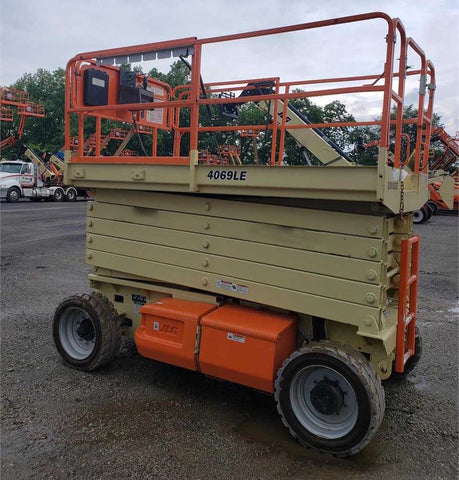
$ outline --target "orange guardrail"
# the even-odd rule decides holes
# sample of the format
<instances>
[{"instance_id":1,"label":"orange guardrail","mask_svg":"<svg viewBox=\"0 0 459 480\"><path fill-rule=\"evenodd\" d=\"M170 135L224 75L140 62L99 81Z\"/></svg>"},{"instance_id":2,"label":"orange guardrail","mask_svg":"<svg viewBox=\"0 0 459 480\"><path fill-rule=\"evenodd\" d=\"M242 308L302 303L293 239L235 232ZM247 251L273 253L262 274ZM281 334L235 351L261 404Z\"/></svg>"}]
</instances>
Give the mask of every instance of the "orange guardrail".
<instances>
[{"instance_id":1,"label":"orange guardrail","mask_svg":"<svg viewBox=\"0 0 459 480\"><path fill-rule=\"evenodd\" d=\"M381 12L375 12L295 25L202 39L192 37L163 42L82 53L77 55L68 62L66 72L66 149L70 148L70 116L78 116L78 135L80 139L78 151L72 162L89 161L83 158L84 130L84 116L96 117L96 135L100 136L102 118L136 122L152 129L154 142L152 154L147 163L172 164L190 164L192 151L199 151L199 137L210 132L268 131L272 133L270 165L282 165L286 131L303 127L317 129L368 126L377 126L380 132L379 147L394 150L393 161L395 167L401 167L405 162L402 158L403 125L415 123L417 132L413 153L413 169L415 173L427 171L435 86L435 70L423 51L412 38L406 36L402 23ZM386 26L385 54L383 71L372 74L334 78L311 79L282 82L276 77L217 82L204 84L201 78L202 48L207 45L323 28L368 21L382 21ZM294 99L312 99L325 96L359 95L377 92L382 97L380 114L376 120L354 121L288 125L284 117L280 123L271 120L268 125L203 125L201 109L208 112L213 107L244 105L249 102L274 102L272 118L278 119L279 99L285 106ZM185 56L192 54L190 84L178 86L173 91L170 86L139 73L136 81L155 93L154 100L141 103L119 103L117 85L120 70L115 64L125 60L133 61ZM89 106L83 102L83 87L82 74L88 69L104 71L111 83L106 104ZM415 119L404 118L405 92L406 77L419 77L418 113ZM172 156L158 156L156 142L159 130L173 132ZM419 68L408 70L407 55L417 56ZM270 88L260 92L249 85L254 82L270 84ZM189 154L181 157L182 139L188 136ZM180 112L186 110L189 114L189 123L181 125ZM112 156L97 160L108 163L115 161ZM246 94L236 96L243 89ZM305 87L305 92L296 90Z\"/></svg>"}]
</instances>

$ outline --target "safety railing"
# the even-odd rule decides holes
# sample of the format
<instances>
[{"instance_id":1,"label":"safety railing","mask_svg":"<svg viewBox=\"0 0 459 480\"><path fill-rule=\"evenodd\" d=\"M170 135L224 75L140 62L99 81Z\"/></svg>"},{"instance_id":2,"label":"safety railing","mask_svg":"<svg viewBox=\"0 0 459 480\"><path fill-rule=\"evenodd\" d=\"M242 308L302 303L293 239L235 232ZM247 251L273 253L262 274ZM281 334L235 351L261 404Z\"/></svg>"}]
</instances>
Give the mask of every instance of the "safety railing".
<instances>
[{"instance_id":1,"label":"safety railing","mask_svg":"<svg viewBox=\"0 0 459 480\"><path fill-rule=\"evenodd\" d=\"M392 19L384 13L376 12L284 27L203 39L190 38L79 54L68 62L66 74L66 149L70 148L70 115L78 115L79 150L72 161L77 162L83 156L84 132L84 119L87 115L96 117L96 135L101 136L101 118L126 119L129 112L139 118L147 112L163 111L163 123L159 126L152 123L153 137L152 154L148 157L138 157L133 161L137 163L184 164L196 162L198 157L199 141L203 134L214 132L269 131L271 135L270 165L282 165L283 161L286 133L296 129L314 129L377 126L380 132L378 145L382 149L394 149L390 157L394 167L402 167L409 158L413 158L413 169L415 173L426 172L427 168L435 86L435 72L434 67L414 40L406 36L402 23L397 19ZM271 82L271 90L251 93L250 85L255 79L202 84L201 75L202 49L207 45L308 30L381 19L387 26L385 54L383 72L367 75L282 82L278 77L259 79L255 82ZM190 54L192 58L189 84L180 86L173 90L166 84L162 83L166 95L161 101L93 106L82 105L76 79L86 65L96 68L104 68L111 72L117 69L114 64L123 61L151 60L156 58L185 57ZM286 115L281 114L293 100L329 96L335 97L375 93L382 97L380 115L376 120L315 123L288 124ZM236 124L214 125L203 122L203 112L215 107L244 105L249 102L263 102L272 104L271 120L264 125L240 125ZM418 76L420 84L417 115L413 118L404 118L406 77ZM173 131L172 156L157 156L158 130ZM402 141L404 135L403 126L412 123L416 126L416 138L413 152L407 151L408 143ZM407 59L408 54L418 56L420 67L414 70L408 70ZM186 134L189 144L188 155L181 156L182 141ZM186 110L190 120L185 124L181 124L180 112ZM97 162L114 163L113 157L97 158ZM140 75L139 80L145 80L145 76ZM296 91L304 87L306 91Z\"/></svg>"},{"instance_id":2,"label":"safety railing","mask_svg":"<svg viewBox=\"0 0 459 480\"><path fill-rule=\"evenodd\" d=\"M0 121L13 121L13 109L5 106L1 106L0 115Z\"/></svg>"},{"instance_id":3,"label":"safety railing","mask_svg":"<svg viewBox=\"0 0 459 480\"><path fill-rule=\"evenodd\" d=\"M30 102L18 105L18 114L20 115L34 117L44 117L45 115L45 108L43 104L34 103L29 101Z\"/></svg>"},{"instance_id":4,"label":"safety railing","mask_svg":"<svg viewBox=\"0 0 459 480\"><path fill-rule=\"evenodd\" d=\"M17 104L22 103L29 103L29 93L15 88L9 87L0 87L0 104L7 105L17 106Z\"/></svg>"}]
</instances>

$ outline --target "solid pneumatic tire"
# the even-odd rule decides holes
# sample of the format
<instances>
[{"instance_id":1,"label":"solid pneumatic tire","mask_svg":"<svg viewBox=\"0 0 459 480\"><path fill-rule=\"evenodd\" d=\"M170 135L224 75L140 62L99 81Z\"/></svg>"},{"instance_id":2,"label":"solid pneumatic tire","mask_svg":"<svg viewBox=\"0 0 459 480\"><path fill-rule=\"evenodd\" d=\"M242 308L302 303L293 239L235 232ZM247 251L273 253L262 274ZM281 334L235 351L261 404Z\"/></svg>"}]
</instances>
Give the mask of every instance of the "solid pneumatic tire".
<instances>
[{"instance_id":1,"label":"solid pneumatic tire","mask_svg":"<svg viewBox=\"0 0 459 480\"><path fill-rule=\"evenodd\" d=\"M110 362L118 353L121 341L121 323L118 314L110 301L99 293L74 295L63 300L55 311L53 323L53 335L56 348L66 363L74 368L86 371L92 371Z\"/></svg>"},{"instance_id":2,"label":"solid pneumatic tire","mask_svg":"<svg viewBox=\"0 0 459 480\"><path fill-rule=\"evenodd\" d=\"M427 204L432 210L434 215L437 214L438 210L438 206L437 205L434 201L431 200L427 202Z\"/></svg>"},{"instance_id":3,"label":"solid pneumatic tire","mask_svg":"<svg viewBox=\"0 0 459 480\"><path fill-rule=\"evenodd\" d=\"M424 208L426 210L427 214L427 221L431 219L434 213L434 211L432 207L427 203L421 208Z\"/></svg>"},{"instance_id":4,"label":"solid pneumatic tire","mask_svg":"<svg viewBox=\"0 0 459 480\"><path fill-rule=\"evenodd\" d=\"M427 218L427 214L425 210L425 209L422 208L413 212L413 222L416 224L421 224L426 222Z\"/></svg>"},{"instance_id":5,"label":"solid pneumatic tire","mask_svg":"<svg viewBox=\"0 0 459 480\"><path fill-rule=\"evenodd\" d=\"M18 201L20 199L21 195L20 190L16 187L10 187L7 192L6 199L8 203L14 203Z\"/></svg>"},{"instance_id":6,"label":"solid pneumatic tire","mask_svg":"<svg viewBox=\"0 0 459 480\"><path fill-rule=\"evenodd\" d=\"M321 452L341 457L354 455L364 448L374 436L384 416L385 404L384 390L381 381L371 364L363 355L349 347L326 341L311 343L297 351L287 358L279 370L275 384L274 397L283 422L291 434L302 445Z\"/></svg>"}]
</instances>

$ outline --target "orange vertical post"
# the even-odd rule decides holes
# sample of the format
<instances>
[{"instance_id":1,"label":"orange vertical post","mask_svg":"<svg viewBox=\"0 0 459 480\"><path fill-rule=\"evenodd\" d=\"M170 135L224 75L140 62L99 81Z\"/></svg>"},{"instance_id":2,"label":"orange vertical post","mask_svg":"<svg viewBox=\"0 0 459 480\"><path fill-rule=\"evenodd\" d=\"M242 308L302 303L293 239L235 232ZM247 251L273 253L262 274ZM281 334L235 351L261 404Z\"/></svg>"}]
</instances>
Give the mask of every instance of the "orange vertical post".
<instances>
[{"instance_id":1,"label":"orange vertical post","mask_svg":"<svg viewBox=\"0 0 459 480\"><path fill-rule=\"evenodd\" d=\"M278 161L278 165L282 165L285 141L286 129L286 122L288 105L289 99L285 98L283 105L283 109L281 125L280 133L279 152ZM285 88L285 94L287 95L289 92L289 84Z\"/></svg>"},{"instance_id":2,"label":"orange vertical post","mask_svg":"<svg viewBox=\"0 0 459 480\"><path fill-rule=\"evenodd\" d=\"M78 136L79 140L78 145L78 156L81 157L84 155L84 150L83 152L84 146L84 118L83 114L79 114L78 117Z\"/></svg>"},{"instance_id":3,"label":"orange vertical post","mask_svg":"<svg viewBox=\"0 0 459 480\"><path fill-rule=\"evenodd\" d=\"M399 373L403 373L406 362L415 352L415 328L417 309L417 295L419 264L419 236L416 235L408 239L403 239L401 244L400 267L399 299L396 344L395 371Z\"/></svg>"},{"instance_id":4,"label":"orange vertical post","mask_svg":"<svg viewBox=\"0 0 459 480\"><path fill-rule=\"evenodd\" d=\"M394 19L394 35L398 31L400 35L400 53L398 71L398 93L396 117L395 138L395 145L394 152L395 158L401 159L401 139L403 124L403 109L404 105L403 102L405 91L406 64L407 58L407 46L405 30L399 19ZM409 150L408 155L409 157Z\"/></svg>"},{"instance_id":5,"label":"orange vertical post","mask_svg":"<svg viewBox=\"0 0 459 480\"><path fill-rule=\"evenodd\" d=\"M96 120L96 135L95 152L95 156L99 157L100 156L101 146L101 117L97 115Z\"/></svg>"},{"instance_id":6,"label":"orange vertical post","mask_svg":"<svg viewBox=\"0 0 459 480\"><path fill-rule=\"evenodd\" d=\"M190 151L197 150L198 148L198 138L199 116L200 79L201 61L201 45L196 43L192 61L191 80L191 95L190 95L192 102L190 116Z\"/></svg>"}]
</instances>

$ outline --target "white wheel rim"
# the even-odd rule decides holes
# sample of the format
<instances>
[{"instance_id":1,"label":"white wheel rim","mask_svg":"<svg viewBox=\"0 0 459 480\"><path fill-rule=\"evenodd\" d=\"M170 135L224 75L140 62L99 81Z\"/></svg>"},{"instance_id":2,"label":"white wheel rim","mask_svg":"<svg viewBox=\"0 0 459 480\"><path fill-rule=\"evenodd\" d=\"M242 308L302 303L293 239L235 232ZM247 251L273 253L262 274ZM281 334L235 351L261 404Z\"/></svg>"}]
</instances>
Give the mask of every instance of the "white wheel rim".
<instances>
[{"instance_id":1,"label":"white wheel rim","mask_svg":"<svg viewBox=\"0 0 459 480\"><path fill-rule=\"evenodd\" d=\"M67 354L76 360L83 360L90 356L95 347L96 334L94 325L91 319L84 310L77 308L73 308L65 310L61 317L59 324L59 337L63 348Z\"/></svg>"},{"instance_id":2,"label":"white wheel rim","mask_svg":"<svg viewBox=\"0 0 459 480\"><path fill-rule=\"evenodd\" d=\"M419 222L423 219L424 215L422 211L421 210L417 210L413 212L413 218L414 222Z\"/></svg>"},{"instance_id":3,"label":"white wheel rim","mask_svg":"<svg viewBox=\"0 0 459 480\"><path fill-rule=\"evenodd\" d=\"M335 370L321 365L309 365L296 373L290 385L290 397L292 409L296 417L303 427L316 436L326 439L336 439L346 436L354 427L358 417L358 404L355 392L345 377ZM321 397L318 392L326 392ZM323 412L328 408L328 413ZM321 408L318 408L319 402Z\"/></svg>"}]
</instances>

